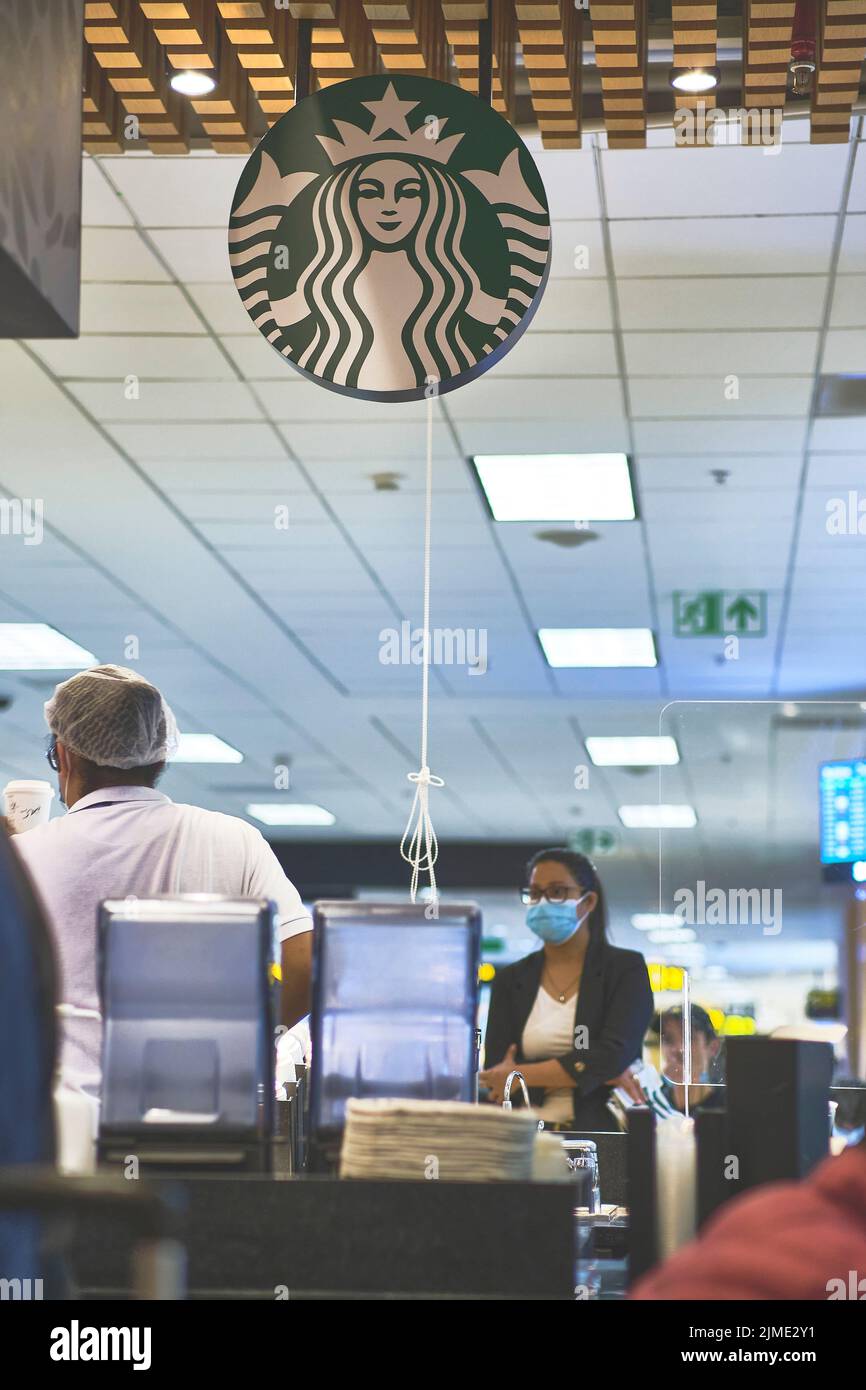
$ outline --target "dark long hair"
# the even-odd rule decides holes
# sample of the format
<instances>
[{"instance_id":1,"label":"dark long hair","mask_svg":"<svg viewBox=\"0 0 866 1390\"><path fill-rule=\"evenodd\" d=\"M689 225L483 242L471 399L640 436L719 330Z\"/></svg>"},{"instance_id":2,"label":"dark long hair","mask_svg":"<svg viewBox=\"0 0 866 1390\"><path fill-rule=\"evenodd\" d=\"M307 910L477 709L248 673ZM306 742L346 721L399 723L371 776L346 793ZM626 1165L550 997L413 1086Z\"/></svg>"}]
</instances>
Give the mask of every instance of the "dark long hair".
<instances>
[{"instance_id":1,"label":"dark long hair","mask_svg":"<svg viewBox=\"0 0 866 1390\"><path fill-rule=\"evenodd\" d=\"M563 848L551 848L538 851L528 862L526 868L527 883L535 867L541 863L552 862L562 864L580 886L584 893L593 892L597 895L598 901L588 920L590 941L606 941L608 922L605 894L597 871L591 860L581 853Z\"/></svg>"}]
</instances>

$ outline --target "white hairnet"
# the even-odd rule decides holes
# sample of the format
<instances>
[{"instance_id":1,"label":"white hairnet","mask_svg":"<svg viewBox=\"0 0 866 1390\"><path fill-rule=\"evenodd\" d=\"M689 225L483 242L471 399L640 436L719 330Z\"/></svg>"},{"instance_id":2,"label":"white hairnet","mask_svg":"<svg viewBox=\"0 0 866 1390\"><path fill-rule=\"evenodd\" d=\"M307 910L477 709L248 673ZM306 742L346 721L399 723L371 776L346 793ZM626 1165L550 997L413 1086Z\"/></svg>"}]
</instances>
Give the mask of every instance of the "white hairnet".
<instances>
[{"instance_id":1,"label":"white hairnet","mask_svg":"<svg viewBox=\"0 0 866 1390\"><path fill-rule=\"evenodd\" d=\"M158 689L132 670L112 665L103 665L77 674L57 686L53 696L44 706L45 716L51 732L68 748L97 765L127 769L147 766L167 760L177 749L177 727L173 714Z\"/></svg>"}]
</instances>

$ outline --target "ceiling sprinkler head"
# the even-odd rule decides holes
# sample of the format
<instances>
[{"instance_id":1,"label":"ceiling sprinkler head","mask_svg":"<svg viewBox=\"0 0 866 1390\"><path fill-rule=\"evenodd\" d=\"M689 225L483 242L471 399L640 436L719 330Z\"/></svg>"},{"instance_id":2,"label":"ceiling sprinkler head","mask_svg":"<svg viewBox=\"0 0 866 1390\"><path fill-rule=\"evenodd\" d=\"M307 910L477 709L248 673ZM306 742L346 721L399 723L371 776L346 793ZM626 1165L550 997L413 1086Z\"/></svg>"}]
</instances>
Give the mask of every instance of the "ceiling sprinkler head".
<instances>
[{"instance_id":1,"label":"ceiling sprinkler head","mask_svg":"<svg viewBox=\"0 0 866 1390\"><path fill-rule=\"evenodd\" d=\"M711 475L719 486L724 485L730 475L730 471L722 468L715 468L710 470Z\"/></svg>"},{"instance_id":2,"label":"ceiling sprinkler head","mask_svg":"<svg viewBox=\"0 0 866 1390\"><path fill-rule=\"evenodd\" d=\"M816 64L812 60L801 60L790 62L789 69L792 80L792 96L801 98L808 97L811 93Z\"/></svg>"}]
</instances>

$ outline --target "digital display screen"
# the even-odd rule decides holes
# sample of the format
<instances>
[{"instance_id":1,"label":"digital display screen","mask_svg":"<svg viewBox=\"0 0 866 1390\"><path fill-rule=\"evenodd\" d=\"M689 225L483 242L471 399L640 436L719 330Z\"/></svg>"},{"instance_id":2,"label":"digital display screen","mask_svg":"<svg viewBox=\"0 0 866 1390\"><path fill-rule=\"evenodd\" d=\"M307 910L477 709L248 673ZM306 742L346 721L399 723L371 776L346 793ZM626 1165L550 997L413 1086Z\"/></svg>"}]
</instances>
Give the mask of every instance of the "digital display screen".
<instances>
[{"instance_id":1,"label":"digital display screen","mask_svg":"<svg viewBox=\"0 0 866 1390\"><path fill-rule=\"evenodd\" d=\"M866 759L854 759L823 764L820 769L820 788L821 864L845 864L866 861Z\"/></svg>"}]
</instances>

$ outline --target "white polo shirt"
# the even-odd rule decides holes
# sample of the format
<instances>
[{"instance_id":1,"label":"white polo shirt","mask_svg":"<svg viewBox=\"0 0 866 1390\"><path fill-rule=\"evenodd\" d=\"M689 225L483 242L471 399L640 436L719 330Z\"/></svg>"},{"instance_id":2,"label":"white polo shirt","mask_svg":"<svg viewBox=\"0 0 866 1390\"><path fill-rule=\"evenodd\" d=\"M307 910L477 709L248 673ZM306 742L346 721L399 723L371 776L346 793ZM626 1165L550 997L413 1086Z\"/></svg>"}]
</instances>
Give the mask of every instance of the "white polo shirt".
<instances>
[{"instance_id":1,"label":"white polo shirt","mask_svg":"<svg viewBox=\"0 0 866 1390\"><path fill-rule=\"evenodd\" d=\"M79 1009L97 1011L97 917L99 904L107 898L206 892L238 897L270 898L276 905L277 934L280 941L313 928L298 893L261 834L244 820L189 805L177 804L158 790L131 785L98 790L77 801L67 814L12 839L45 906L53 932L60 971L60 1000ZM97 1019L64 1019L61 1072L81 1084L99 1080L101 1025Z\"/></svg>"}]
</instances>

